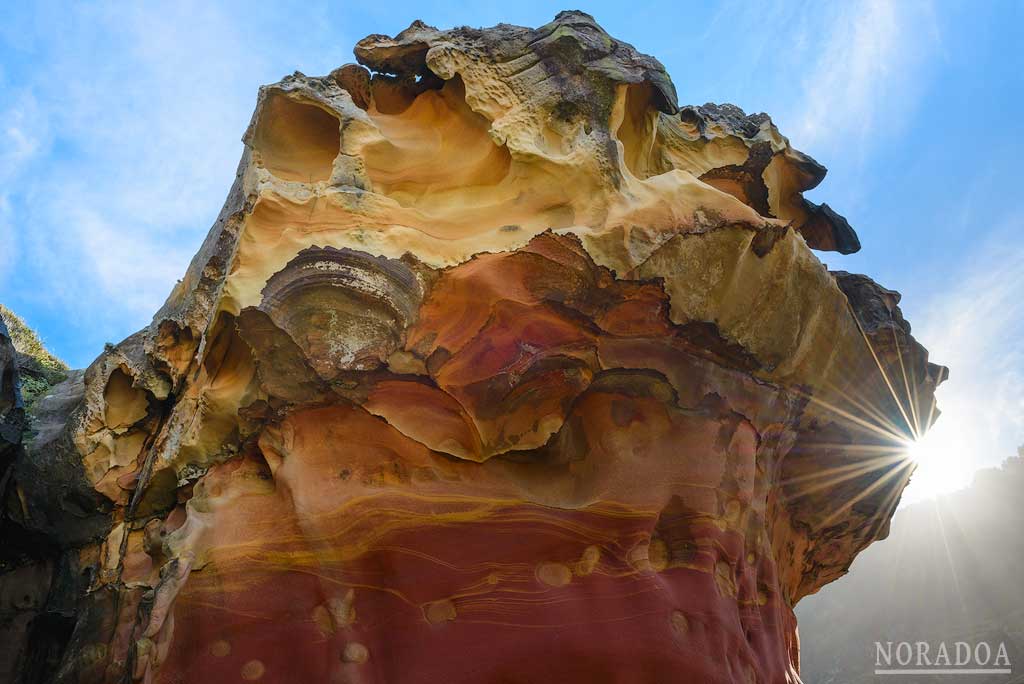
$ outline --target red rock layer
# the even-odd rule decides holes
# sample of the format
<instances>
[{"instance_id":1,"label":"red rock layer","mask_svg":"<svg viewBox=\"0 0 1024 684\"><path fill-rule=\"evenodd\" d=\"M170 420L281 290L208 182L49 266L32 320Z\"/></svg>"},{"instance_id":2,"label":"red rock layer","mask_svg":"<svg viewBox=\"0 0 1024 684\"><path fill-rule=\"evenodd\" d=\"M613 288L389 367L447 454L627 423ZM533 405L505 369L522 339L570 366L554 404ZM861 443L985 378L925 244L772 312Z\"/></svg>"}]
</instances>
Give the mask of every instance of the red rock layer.
<instances>
[{"instance_id":1,"label":"red rock layer","mask_svg":"<svg viewBox=\"0 0 1024 684\"><path fill-rule=\"evenodd\" d=\"M794 674L790 660L796 628L768 543L766 497L780 436L788 432L792 406L779 392L718 365L667 320L666 297L657 283L621 282L592 264L574 239L543 235L518 252L482 256L438 276L406 343L426 360L426 376L382 374L370 381L362 407L349 402L292 410L263 430L248 455L209 470L184 508L184 523L168 541L195 560L152 649L168 651L157 681L237 678L272 681L433 682L446 681L656 681L670 673L681 681L782 681Z\"/></svg>"}]
</instances>

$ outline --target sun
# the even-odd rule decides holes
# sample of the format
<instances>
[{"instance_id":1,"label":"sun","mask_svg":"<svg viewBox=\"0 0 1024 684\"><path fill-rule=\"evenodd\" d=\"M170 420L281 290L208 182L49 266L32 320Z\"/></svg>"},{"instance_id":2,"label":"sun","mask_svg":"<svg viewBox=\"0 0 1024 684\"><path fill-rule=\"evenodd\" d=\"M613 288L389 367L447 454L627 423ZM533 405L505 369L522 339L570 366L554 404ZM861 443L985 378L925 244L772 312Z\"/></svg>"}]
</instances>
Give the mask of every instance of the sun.
<instances>
[{"instance_id":1,"label":"sun","mask_svg":"<svg viewBox=\"0 0 1024 684\"><path fill-rule=\"evenodd\" d=\"M919 439L907 443L905 454L917 466L904 496L904 502L910 502L933 497L969 486L971 473L967 462L969 458L963 443L965 434L940 422Z\"/></svg>"}]
</instances>

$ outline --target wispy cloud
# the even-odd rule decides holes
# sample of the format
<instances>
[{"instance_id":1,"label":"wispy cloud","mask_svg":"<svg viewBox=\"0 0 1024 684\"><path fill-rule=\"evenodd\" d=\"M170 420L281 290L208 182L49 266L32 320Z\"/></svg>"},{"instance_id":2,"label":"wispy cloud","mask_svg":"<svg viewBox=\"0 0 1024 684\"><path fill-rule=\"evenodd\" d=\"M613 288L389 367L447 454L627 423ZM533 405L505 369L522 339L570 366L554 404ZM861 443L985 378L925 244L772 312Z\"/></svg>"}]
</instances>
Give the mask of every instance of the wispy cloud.
<instances>
[{"instance_id":1,"label":"wispy cloud","mask_svg":"<svg viewBox=\"0 0 1024 684\"><path fill-rule=\"evenodd\" d=\"M734 0L723 0L704 28L695 58L714 65L710 81L682 70L680 78L695 81L717 101L728 98L754 111L767 110L798 148L827 159L863 154L899 131L907 123L929 81L928 73L943 49L938 20L931 0L849 0L842 2L820 2L797 0L758 4ZM720 59L707 53L707 46L732 44L743 54ZM688 87L681 87L682 100L689 101ZM677 46L669 55L685 49Z\"/></svg>"},{"instance_id":2,"label":"wispy cloud","mask_svg":"<svg viewBox=\"0 0 1024 684\"><path fill-rule=\"evenodd\" d=\"M797 44L814 50L816 58L803 81L803 98L794 104L799 111L797 129L790 134L807 150L842 145L845 153L862 148L869 137L898 131L913 108L921 87L920 71L941 46L932 4L925 1L856 0L843 3L823 3L828 13L813 24L803 23L795 38Z\"/></svg>"},{"instance_id":3,"label":"wispy cloud","mask_svg":"<svg viewBox=\"0 0 1024 684\"><path fill-rule=\"evenodd\" d=\"M33 228L27 246L35 263L76 267L40 273L56 291L74 299L78 307L86 306L79 285L84 279L96 297L117 303L111 313L135 318L153 311L175 280L167 273L181 273L211 218L240 151L237 135L222 135L226 128L239 130L253 95L225 86L243 75L245 45L227 17L214 10L191 6L191 22L179 21L182 17L140 8L126 10L92 6L93 16L72 16L64 21L87 21L98 28L101 36L117 45L122 59L107 62L79 60L88 37L69 31L72 38L31 85L47 122L49 165L23 184L27 220Z\"/></svg>"},{"instance_id":4,"label":"wispy cloud","mask_svg":"<svg viewBox=\"0 0 1024 684\"><path fill-rule=\"evenodd\" d=\"M1024 443L1024 268L1024 248L1016 238L1024 228L1024 212L1008 217L977 250L966 258L964 268L946 278L949 287L935 292L917 319L914 335L930 349L932 359L951 368L950 378L936 393L942 414L925 441L929 445L908 494L909 499L921 498L935 489L966 487L977 467L993 466L1015 453L1015 448Z\"/></svg>"},{"instance_id":5,"label":"wispy cloud","mask_svg":"<svg viewBox=\"0 0 1024 684\"><path fill-rule=\"evenodd\" d=\"M14 180L23 172L26 165L38 154L42 139L46 136L46 123L39 117L37 104L30 93L14 93L7 89L0 72L0 83L11 95L6 106L0 109L0 122L4 122L0 130L0 243L4 248L0 250L0 285L9 278L14 264L19 254L19 243L14 223L14 209L12 205L10 188Z\"/></svg>"},{"instance_id":6,"label":"wispy cloud","mask_svg":"<svg viewBox=\"0 0 1024 684\"><path fill-rule=\"evenodd\" d=\"M98 352L104 339L117 340L145 324L181 275L215 217L231 182L241 150L240 136L252 112L258 84L276 80L296 66L309 66L309 54L323 61L312 66L326 71L344 58L331 39L339 34L313 2L303 6L303 13L198 2L155 5L104 2L82 5L43 4L21 17L18 34L9 26L0 32L7 82L0 82L8 103L0 111L0 299L17 298L29 309L47 310L69 329L102 336L70 362L80 366ZM302 41L294 39L301 23Z\"/></svg>"}]
</instances>

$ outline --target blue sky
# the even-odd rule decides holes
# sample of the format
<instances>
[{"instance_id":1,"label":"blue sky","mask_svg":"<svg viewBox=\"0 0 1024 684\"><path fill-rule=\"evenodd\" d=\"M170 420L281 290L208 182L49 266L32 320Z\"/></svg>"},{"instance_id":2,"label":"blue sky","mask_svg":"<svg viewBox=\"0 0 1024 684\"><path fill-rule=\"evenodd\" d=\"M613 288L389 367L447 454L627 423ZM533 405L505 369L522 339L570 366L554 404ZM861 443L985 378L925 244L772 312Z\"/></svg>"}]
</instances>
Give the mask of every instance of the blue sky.
<instances>
[{"instance_id":1,"label":"blue sky","mask_svg":"<svg viewBox=\"0 0 1024 684\"><path fill-rule=\"evenodd\" d=\"M952 367L952 377L939 395L944 414L933 433L935 458L921 479L935 479L910 497L967 482L974 467L997 464L1024 442L1024 194L1022 187L1024 68L1021 49L1024 2L920 1L629 3L619 1L582 4L610 33L661 59L674 79L682 103L733 102L750 111L767 111L793 143L831 169L812 197L846 214L865 246L857 256L822 255L830 267L862 272L904 294L903 309L936 361ZM108 341L118 341L147 323L203 239L229 188L258 87L295 70L316 76L352 60L351 46L367 33L396 33L418 18L437 26L547 23L564 5L537 2L413 3L323 3L306 0L300 3L6 3L0 10L0 301L20 313L54 351L75 367L85 367Z\"/></svg>"}]
</instances>

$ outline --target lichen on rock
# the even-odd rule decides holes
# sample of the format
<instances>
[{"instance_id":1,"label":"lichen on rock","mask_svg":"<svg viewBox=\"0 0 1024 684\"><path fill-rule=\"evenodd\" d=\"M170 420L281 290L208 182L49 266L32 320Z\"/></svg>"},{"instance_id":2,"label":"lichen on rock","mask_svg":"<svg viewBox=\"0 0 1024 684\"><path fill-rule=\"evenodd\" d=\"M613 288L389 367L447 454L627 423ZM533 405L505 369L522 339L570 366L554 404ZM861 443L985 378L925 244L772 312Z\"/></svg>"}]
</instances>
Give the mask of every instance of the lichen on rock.
<instances>
[{"instance_id":1,"label":"lichen on rock","mask_svg":"<svg viewBox=\"0 0 1024 684\"><path fill-rule=\"evenodd\" d=\"M376 682L615 681L798 682L797 601L846 572L858 552L882 536L913 468L901 450L934 419L933 391L945 375L910 334L895 294L860 276L828 271L812 250L856 251L859 239L842 216L801 196L824 179L825 168L791 146L765 114L748 115L732 105L678 106L675 88L660 62L611 37L584 12L563 12L544 27L439 30L417 22L395 37L371 36L356 44L356 61L320 78L297 73L261 89L233 187L201 250L150 326L110 349L47 397L47 428L23 448L5 492L7 510L27 536L47 545L45 591L61 630L22 630L16 641L22 682L343 681Z\"/></svg>"}]
</instances>

